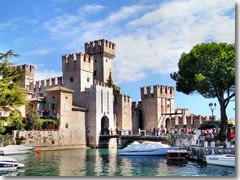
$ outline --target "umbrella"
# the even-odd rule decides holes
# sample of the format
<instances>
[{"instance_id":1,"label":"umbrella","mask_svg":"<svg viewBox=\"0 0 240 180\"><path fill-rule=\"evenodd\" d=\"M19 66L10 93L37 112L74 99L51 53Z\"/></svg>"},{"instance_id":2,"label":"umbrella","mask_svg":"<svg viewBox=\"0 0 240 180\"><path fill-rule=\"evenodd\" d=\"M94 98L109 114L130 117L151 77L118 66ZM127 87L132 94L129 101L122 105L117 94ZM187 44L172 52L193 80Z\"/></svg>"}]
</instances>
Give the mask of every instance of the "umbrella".
<instances>
[{"instance_id":1,"label":"umbrella","mask_svg":"<svg viewBox=\"0 0 240 180\"><path fill-rule=\"evenodd\" d=\"M220 126L220 122L218 121L205 121L204 124L203 124L197 129L202 130L215 128L219 128Z\"/></svg>"}]
</instances>

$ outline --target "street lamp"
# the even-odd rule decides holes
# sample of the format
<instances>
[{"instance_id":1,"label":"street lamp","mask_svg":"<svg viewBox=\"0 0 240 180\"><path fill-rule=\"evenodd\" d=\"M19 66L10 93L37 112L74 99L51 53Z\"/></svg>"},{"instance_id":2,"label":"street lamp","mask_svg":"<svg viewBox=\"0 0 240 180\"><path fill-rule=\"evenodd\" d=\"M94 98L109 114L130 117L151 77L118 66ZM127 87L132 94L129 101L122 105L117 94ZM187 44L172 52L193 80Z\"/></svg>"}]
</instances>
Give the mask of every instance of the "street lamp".
<instances>
[{"instance_id":1,"label":"street lamp","mask_svg":"<svg viewBox=\"0 0 240 180\"><path fill-rule=\"evenodd\" d=\"M216 103L212 104L214 103L209 103L209 107L212 113L212 121L213 119L213 112L216 108Z\"/></svg>"}]
</instances>

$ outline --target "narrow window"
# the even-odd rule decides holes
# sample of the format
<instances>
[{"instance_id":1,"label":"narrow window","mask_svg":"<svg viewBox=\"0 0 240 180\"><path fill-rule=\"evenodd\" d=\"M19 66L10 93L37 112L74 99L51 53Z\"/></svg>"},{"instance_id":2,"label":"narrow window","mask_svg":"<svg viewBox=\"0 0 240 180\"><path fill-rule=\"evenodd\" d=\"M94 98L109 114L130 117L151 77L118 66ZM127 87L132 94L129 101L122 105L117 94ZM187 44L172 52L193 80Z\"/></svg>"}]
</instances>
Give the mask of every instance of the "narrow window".
<instances>
[{"instance_id":1,"label":"narrow window","mask_svg":"<svg viewBox=\"0 0 240 180\"><path fill-rule=\"evenodd\" d=\"M65 98L66 99L68 99L67 95Z\"/></svg>"},{"instance_id":2,"label":"narrow window","mask_svg":"<svg viewBox=\"0 0 240 180\"><path fill-rule=\"evenodd\" d=\"M95 69L94 74L95 77L97 73Z\"/></svg>"},{"instance_id":3,"label":"narrow window","mask_svg":"<svg viewBox=\"0 0 240 180\"><path fill-rule=\"evenodd\" d=\"M68 123L66 123L65 126L65 128L68 128Z\"/></svg>"},{"instance_id":4,"label":"narrow window","mask_svg":"<svg viewBox=\"0 0 240 180\"><path fill-rule=\"evenodd\" d=\"M55 96L52 96L52 99L55 99Z\"/></svg>"},{"instance_id":5,"label":"narrow window","mask_svg":"<svg viewBox=\"0 0 240 180\"><path fill-rule=\"evenodd\" d=\"M90 81L88 76L87 81L88 83Z\"/></svg>"},{"instance_id":6,"label":"narrow window","mask_svg":"<svg viewBox=\"0 0 240 180\"><path fill-rule=\"evenodd\" d=\"M48 104L48 110L52 110L52 104Z\"/></svg>"},{"instance_id":7,"label":"narrow window","mask_svg":"<svg viewBox=\"0 0 240 180\"><path fill-rule=\"evenodd\" d=\"M109 92L107 92L107 108L109 114Z\"/></svg>"},{"instance_id":8,"label":"narrow window","mask_svg":"<svg viewBox=\"0 0 240 180\"><path fill-rule=\"evenodd\" d=\"M73 82L73 77L71 77L70 80L70 82Z\"/></svg>"},{"instance_id":9,"label":"narrow window","mask_svg":"<svg viewBox=\"0 0 240 180\"><path fill-rule=\"evenodd\" d=\"M65 112L69 111L68 110L68 104L65 104Z\"/></svg>"},{"instance_id":10,"label":"narrow window","mask_svg":"<svg viewBox=\"0 0 240 180\"><path fill-rule=\"evenodd\" d=\"M101 90L101 113L103 113L103 90Z\"/></svg>"}]
</instances>

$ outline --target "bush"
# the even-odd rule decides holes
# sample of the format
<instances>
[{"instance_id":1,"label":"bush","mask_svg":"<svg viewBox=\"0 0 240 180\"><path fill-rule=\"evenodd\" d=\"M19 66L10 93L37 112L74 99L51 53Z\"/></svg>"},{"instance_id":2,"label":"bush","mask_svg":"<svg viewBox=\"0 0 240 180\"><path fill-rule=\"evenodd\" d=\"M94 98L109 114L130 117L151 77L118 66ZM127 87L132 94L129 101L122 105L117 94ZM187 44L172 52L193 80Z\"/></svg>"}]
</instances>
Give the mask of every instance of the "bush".
<instances>
[{"instance_id":1,"label":"bush","mask_svg":"<svg viewBox=\"0 0 240 180\"><path fill-rule=\"evenodd\" d=\"M39 115L38 112L37 112L32 109L30 109L30 110L27 114L27 119L26 117L27 123L27 128L28 130L32 130L35 124L36 127L37 125L37 123L39 119Z\"/></svg>"},{"instance_id":2,"label":"bush","mask_svg":"<svg viewBox=\"0 0 240 180\"><path fill-rule=\"evenodd\" d=\"M58 128L59 124L59 120L49 119L40 119L40 123L38 124L41 124L41 128L44 129L49 129Z\"/></svg>"}]
</instances>

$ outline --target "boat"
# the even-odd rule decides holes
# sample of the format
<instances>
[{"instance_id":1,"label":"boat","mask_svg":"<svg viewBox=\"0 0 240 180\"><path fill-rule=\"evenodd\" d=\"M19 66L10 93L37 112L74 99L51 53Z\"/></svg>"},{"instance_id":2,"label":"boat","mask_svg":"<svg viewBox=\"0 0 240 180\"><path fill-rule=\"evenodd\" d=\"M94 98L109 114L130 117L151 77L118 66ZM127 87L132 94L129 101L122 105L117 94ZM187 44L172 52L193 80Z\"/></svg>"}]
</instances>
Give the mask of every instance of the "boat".
<instances>
[{"instance_id":1,"label":"boat","mask_svg":"<svg viewBox=\"0 0 240 180\"><path fill-rule=\"evenodd\" d=\"M185 160L187 155L187 150L180 150L176 149L174 150L168 150L167 153L167 159L170 160Z\"/></svg>"},{"instance_id":2,"label":"boat","mask_svg":"<svg viewBox=\"0 0 240 180\"><path fill-rule=\"evenodd\" d=\"M235 167L235 155L231 154L225 154L221 155L208 155L206 156L206 160L207 164L218 165L222 166Z\"/></svg>"},{"instance_id":3,"label":"boat","mask_svg":"<svg viewBox=\"0 0 240 180\"><path fill-rule=\"evenodd\" d=\"M0 157L0 171L16 171L18 167L19 168L24 167L24 164L19 163L14 159L9 157L1 156Z\"/></svg>"},{"instance_id":4,"label":"boat","mask_svg":"<svg viewBox=\"0 0 240 180\"><path fill-rule=\"evenodd\" d=\"M173 149L175 149L175 147L172 147L166 144L163 144L159 142L152 142L146 141L141 144L136 141L133 144L129 145L123 149L117 151L119 155L134 156L155 156L166 155L168 150Z\"/></svg>"},{"instance_id":5,"label":"boat","mask_svg":"<svg viewBox=\"0 0 240 180\"><path fill-rule=\"evenodd\" d=\"M36 149L33 147L26 146L22 145L7 145L9 146L1 147L0 150L0 154L3 155L9 155L22 154L26 154L32 152L32 150Z\"/></svg>"}]
</instances>

